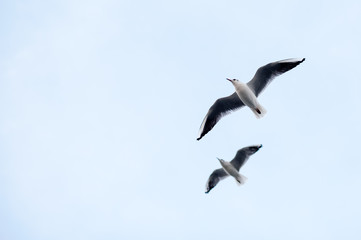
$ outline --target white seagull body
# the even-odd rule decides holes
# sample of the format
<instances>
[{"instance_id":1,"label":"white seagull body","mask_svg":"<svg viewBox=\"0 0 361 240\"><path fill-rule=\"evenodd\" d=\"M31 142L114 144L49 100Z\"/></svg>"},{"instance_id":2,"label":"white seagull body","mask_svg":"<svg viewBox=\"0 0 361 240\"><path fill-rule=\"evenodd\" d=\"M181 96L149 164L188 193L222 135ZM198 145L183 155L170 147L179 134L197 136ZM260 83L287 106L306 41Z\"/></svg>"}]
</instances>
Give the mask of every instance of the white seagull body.
<instances>
[{"instance_id":1,"label":"white seagull body","mask_svg":"<svg viewBox=\"0 0 361 240\"><path fill-rule=\"evenodd\" d=\"M221 159L217 159L221 162L222 168L217 169L213 171L211 175L210 175L206 184L206 189L205 193L209 193L211 189L213 189L218 183L220 181L229 176L233 176L239 184L244 184L247 179L246 177L239 173L240 168L246 163L250 156L257 152L262 146L263 145L255 145L251 146L245 147L237 151L236 155L233 159L232 161L228 162Z\"/></svg>"},{"instance_id":2,"label":"white seagull body","mask_svg":"<svg viewBox=\"0 0 361 240\"><path fill-rule=\"evenodd\" d=\"M248 86L248 85L243 83L236 79L231 79L227 78L234 86L237 94L241 101L252 110L256 117L259 118L263 117L266 113L266 112L265 108L260 105L257 99L257 98L253 92Z\"/></svg>"},{"instance_id":3,"label":"white seagull body","mask_svg":"<svg viewBox=\"0 0 361 240\"><path fill-rule=\"evenodd\" d=\"M239 173L235 167L229 162L226 161L222 159L218 159L224 170L227 174L235 178L236 182L240 184L244 184L246 182L247 178Z\"/></svg>"},{"instance_id":4,"label":"white seagull body","mask_svg":"<svg viewBox=\"0 0 361 240\"><path fill-rule=\"evenodd\" d=\"M236 90L237 91L229 96L218 99L215 102L208 111L201 125L197 140L199 140L210 131L223 116L246 105L255 113L258 118L262 117L267 111L258 103L257 98L264 89L275 77L292 69L304 61L306 58L298 59L293 59L287 59L270 63L259 68L253 78L246 84L244 84L235 79L226 79L232 82Z\"/></svg>"}]
</instances>

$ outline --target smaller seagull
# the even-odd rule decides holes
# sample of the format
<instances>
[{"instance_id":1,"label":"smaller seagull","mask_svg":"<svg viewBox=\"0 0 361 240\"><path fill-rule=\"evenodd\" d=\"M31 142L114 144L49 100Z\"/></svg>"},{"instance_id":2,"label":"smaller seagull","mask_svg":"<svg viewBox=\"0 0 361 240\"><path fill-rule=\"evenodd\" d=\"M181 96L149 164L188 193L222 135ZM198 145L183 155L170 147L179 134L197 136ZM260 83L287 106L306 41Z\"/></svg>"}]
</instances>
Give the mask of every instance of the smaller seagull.
<instances>
[{"instance_id":1,"label":"smaller seagull","mask_svg":"<svg viewBox=\"0 0 361 240\"><path fill-rule=\"evenodd\" d=\"M244 184L247 179L246 177L239 173L240 168L245 164L249 157L258 151L262 146L263 145L255 145L251 146L245 147L239 150L238 151L236 155L233 159L232 161L228 162L222 159L217 158L220 162L222 166L222 168L217 169L213 171L213 172L210 176L206 184L206 189L205 193L209 193L211 189L213 189L218 183L220 181L229 176L231 176L235 178L238 184Z\"/></svg>"}]
</instances>

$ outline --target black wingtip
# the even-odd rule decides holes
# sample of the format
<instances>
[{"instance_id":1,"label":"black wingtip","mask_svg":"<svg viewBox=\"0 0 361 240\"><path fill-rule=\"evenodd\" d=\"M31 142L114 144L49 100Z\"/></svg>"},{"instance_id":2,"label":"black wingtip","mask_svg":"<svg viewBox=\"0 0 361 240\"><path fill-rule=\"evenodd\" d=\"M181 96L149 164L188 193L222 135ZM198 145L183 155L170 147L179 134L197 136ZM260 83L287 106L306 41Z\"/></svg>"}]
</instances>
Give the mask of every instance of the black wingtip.
<instances>
[{"instance_id":1,"label":"black wingtip","mask_svg":"<svg viewBox=\"0 0 361 240\"><path fill-rule=\"evenodd\" d=\"M301 61L301 62L305 61L305 59L304 57Z\"/></svg>"},{"instance_id":2,"label":"black wingtip","mask_svg":"<svg viewBox=\"0 0 361 240\"><path fill-rule=\"evenodd\" d=\"M200 137L196 139L198 140L196 141L198 141L202 138Z\"/></svg>"}]
</instances>

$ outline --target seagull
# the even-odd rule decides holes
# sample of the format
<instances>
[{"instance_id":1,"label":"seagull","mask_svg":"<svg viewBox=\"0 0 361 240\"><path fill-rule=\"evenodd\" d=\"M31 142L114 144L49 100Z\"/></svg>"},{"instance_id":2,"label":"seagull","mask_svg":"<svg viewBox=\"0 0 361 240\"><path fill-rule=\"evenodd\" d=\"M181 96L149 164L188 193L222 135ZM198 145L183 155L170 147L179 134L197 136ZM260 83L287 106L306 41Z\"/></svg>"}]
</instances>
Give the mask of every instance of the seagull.
<instances>
[{"instance_id":1,"label":"seagull","mask_svg":"<svg viewBox=\"0 0 361 240\"><path fill-rule=\"evenodd\" d=\"M234 85L236 92L227 97L217 99L208 111L200 127L198 139L199 140L210 131L223 116L246 105L254 112L257 118L263 117L266 112L266 110L258 103L257 98L259 95L265 88L275 77L284 73L294 68L305 60L305 58L291 58L270 63L259 68L252 79L246 84L242 83L236 79L226 79Z\"/></svg>"},{"instance_id":2,"label":"seagull","mask_svg":"<svg viewBox=\"0 0 361 240\"><path fill-rule=\"evenodd\" d=\"M245 147L237 151L236 155L235 156L232 161L228 162L222 159L217 159L221 162L222 168L217 169L213 171L213 172L210 176L206 184L206 189L205 193L209 193L211 189L213 189L218 183L220 181L229 176L231 176L235 178L238 184L244 184L247 179L246 177L239 173L240 168L245 164L249 157L258 151L262 146L262 144L258 145L256 145Z\"/></svg>"}]
</instances>

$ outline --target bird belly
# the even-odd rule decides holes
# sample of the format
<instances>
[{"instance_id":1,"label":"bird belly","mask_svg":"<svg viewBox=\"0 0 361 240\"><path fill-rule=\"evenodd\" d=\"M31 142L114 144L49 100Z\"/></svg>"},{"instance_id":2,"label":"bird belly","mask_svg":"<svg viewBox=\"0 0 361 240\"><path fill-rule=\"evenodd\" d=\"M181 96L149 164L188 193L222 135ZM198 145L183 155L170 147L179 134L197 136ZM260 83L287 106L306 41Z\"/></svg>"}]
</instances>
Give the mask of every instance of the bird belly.
<instances>
[{"instance_id":1,"label":"bird belly","mask_svg":"<svg viewBox=\"0 0 361 240\"><path fill-rule=\"evenodd\" d=\"M244 86L238 86L236 89L237 94L243 103L247 106L251 108L255 108L259 105L256 97L254 94L248 87Z\"/></svg>"},{"instance_id":2,"label":"bird belly","mask_svg":"<svg viewBox=\"0 0 361 240\"><path fill-rule=\"evenodd\" d=\"M237 178L239 174L237 170L229 163L221 163L221 164L223 168L227 174L236 178Z\"/></svg>"}]
</instances>

